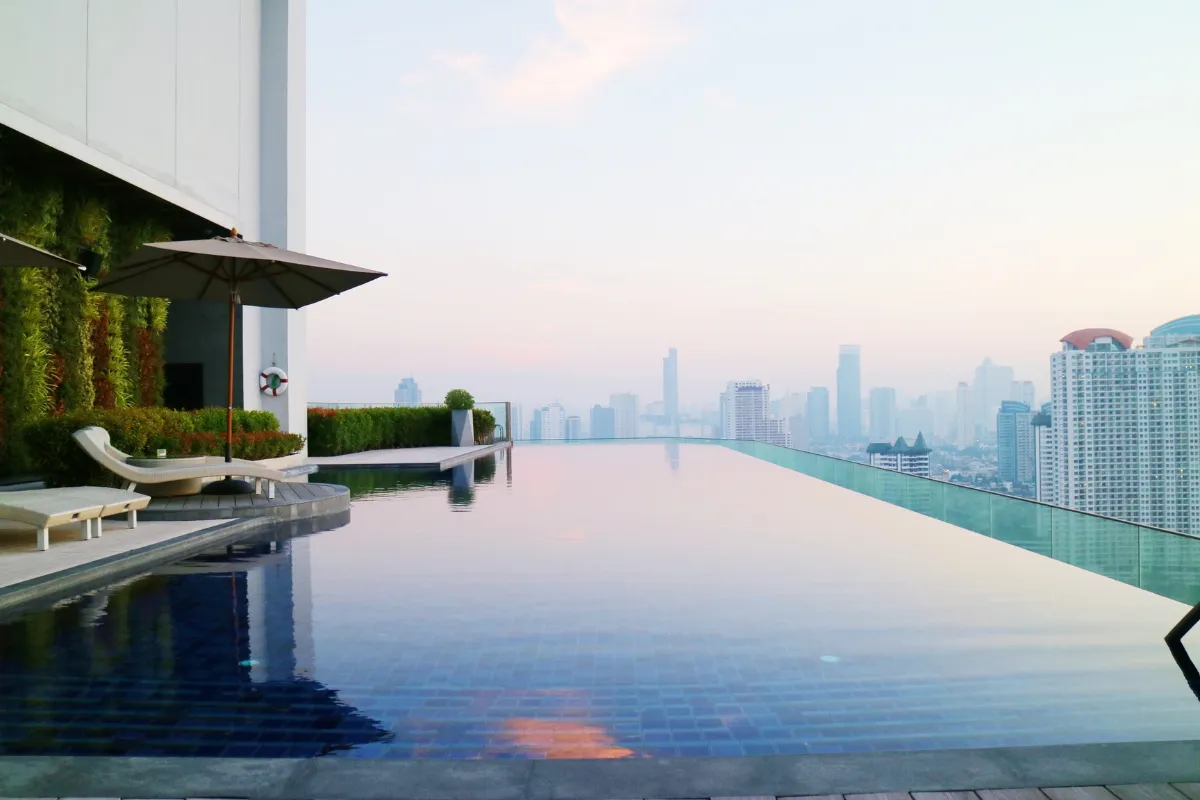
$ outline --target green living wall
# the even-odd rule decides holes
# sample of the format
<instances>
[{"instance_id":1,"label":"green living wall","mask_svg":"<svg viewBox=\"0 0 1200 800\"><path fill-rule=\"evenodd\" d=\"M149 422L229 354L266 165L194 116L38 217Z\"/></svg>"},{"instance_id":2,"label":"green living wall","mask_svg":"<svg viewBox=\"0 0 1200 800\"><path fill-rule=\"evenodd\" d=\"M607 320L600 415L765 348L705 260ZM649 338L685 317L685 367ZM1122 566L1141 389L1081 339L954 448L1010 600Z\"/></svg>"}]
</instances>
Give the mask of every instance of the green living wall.
<instances>
[{"instance_id":1,"label":"green living wall","mask_svg":"<svg viewBox=\"0 0 1200 800\"><path fill-rule=\"evenodd\" d=\"M11 474L28 468L29 460L18 431L32 421L51 414L161 404L164 386L163 369L167 300L134 298L89 293L92 281L69 269L0 268L0 469ZM0 159L0 231L76 261L81 247L98 254L101 274L143 242L170 239L172 234L163 223L135 212L121 210L97 192L65 185L63 180L22 169L20 164Z\"/></svg>"}]
</instances>

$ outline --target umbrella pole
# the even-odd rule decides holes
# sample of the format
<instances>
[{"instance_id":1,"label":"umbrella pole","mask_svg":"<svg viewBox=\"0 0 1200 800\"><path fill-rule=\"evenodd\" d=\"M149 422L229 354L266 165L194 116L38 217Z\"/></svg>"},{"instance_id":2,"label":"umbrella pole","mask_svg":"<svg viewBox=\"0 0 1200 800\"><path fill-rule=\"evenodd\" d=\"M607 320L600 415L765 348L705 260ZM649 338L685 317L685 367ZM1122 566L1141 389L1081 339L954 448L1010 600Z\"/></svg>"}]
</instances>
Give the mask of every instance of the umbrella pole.
<instances>
[{"instance_id":1,"label":"umbrella pole","mask_svg":"<svg viewBox=\"0 0 1200 800\"><path fill-rule=\"evenodd\" d=\"M235 306L236 286L231 283L229 303L228 342L228 384L226 426L225 459L226 463L232 463L232 448L234 388L235 323L236 310Z\"/></svg>"}]
</instances>

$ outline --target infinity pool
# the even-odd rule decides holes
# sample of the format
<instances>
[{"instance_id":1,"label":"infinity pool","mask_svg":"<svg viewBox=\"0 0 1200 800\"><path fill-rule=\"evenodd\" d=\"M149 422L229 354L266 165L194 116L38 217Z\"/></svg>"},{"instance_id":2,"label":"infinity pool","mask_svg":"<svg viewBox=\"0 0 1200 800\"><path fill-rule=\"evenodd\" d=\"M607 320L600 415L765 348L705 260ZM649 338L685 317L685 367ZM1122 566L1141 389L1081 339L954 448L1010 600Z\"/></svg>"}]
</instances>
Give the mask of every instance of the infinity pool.
<instances>
[{"instance_id":1,"label":"infinity pool","mask_svg":"<svg viewBox=\"0 0 1200 800\"><path fill-rule=\"evenodd\" d=\"M0 624L0 753L407 758L597 758L821 753L1200 738L1200 707L1161 639L1186 609L1181 604L715 445L623 444L519 446L511 455L441 475L361 471L320 474L315 479L349 484L357 496L348 525L310 535L290 536L288 529Z\"/></svg>"}]
</instances>

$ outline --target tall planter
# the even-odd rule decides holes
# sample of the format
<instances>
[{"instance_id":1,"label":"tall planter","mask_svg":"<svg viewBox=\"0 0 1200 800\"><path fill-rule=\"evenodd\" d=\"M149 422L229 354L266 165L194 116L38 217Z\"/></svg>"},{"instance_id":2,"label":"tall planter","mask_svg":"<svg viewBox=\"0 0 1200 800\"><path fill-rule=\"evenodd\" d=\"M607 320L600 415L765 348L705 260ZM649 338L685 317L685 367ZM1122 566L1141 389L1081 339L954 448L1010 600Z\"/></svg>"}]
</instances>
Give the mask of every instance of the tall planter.
<instances>
[{"instance_id":1,"label":"tall planter","mask_svg":"<svg viewBox=\"0 0 1200 800\"><path fill-rule=\"evenodd\" d=\"M473 414L471 409L464 410L452 410L451 415L451 445L458 447L469 447L475 445Z\"/></svg>"}]
</instances>

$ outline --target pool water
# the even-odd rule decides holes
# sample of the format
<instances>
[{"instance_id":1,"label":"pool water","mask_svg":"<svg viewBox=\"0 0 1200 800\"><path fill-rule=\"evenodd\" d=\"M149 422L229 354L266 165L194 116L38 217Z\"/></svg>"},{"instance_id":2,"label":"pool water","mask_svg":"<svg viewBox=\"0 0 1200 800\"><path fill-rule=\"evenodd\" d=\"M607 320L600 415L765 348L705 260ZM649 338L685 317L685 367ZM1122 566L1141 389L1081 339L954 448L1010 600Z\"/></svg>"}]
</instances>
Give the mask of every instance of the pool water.
<instances>
[{"instance_id":1,"label":"pool water","mask_svg":"<svg viewBox=\"0 0 1200 800\"><path fill-rule=\"evenodd\" d=\"M826 753L1200 738L1200 707L1161 639L1186 609L1184 605L715 445L622 443L530 446L442 475L352 470L315 477L350 485L356 496L348 525L297 537L284 528L268 538L197 558L0 624L0 753L407 758L595 758Z\"/></svg>"}]
</instances>

